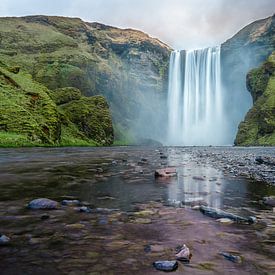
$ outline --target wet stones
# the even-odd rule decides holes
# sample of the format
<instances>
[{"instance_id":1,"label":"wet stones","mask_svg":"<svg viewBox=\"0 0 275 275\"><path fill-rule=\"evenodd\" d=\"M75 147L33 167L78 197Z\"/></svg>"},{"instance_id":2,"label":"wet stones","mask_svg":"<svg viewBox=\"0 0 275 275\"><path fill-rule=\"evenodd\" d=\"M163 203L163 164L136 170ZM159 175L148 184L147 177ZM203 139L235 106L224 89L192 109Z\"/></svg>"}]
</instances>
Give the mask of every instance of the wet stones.
<instances>
[{"instance_id":1,"label":"wet stones","mask_svg":"<svg viewBox=\"0 0 275 275\"><path fill-rule=\"evenodd\" d=\"M2 245L6 245L10 243L10 238L5 235L1 235L0 233L0 247Z\"/></svg>"},{"instance_id":2,"label":"wet stones","mask_svg":"<svg viewBox=\"0 0 275 275\"><path fill-rule=\"evenodd\" d=\"M178 265L177 261L157 261L153 263L153 265L157 270L169 272L176 270L178 267Z\"/></svg>"},{"instance_id":3,"label":"wet stones","mask_svg":"<svg viewBox=\"0 0 275 275\"><path fill-rule=\"evenodd\" d=\"M255 161L256 163L262 165L260 164L264 164L274 166L275 164L275 158L269 157L263 157L259 156L255 158Z\"/></svg>"},{"instance_id":4,"label":"wet stones","mask_svg":"<svg viewBox=\"0 0 275 275\"><path fill-rule=\"evenodd\" d=\"M35 199L30 202L27 207L30 209L34 210L41 209L49 209L49 210L53 209L57 209L59 204L55 201L50 199L44 198L38 198L40 199Z\"/></svg>"},{"instance_id":5,"label":"wet stones","mask_svg":"<svg viewBox=\"0 0 275 275\"><path fill-rule=\"evenodd\" d=\"M177 176L177 173L176 168L168 167L169 168L158 169L155 171L155 175L156 179L158 177L173 177Z\"/></svg>"},{"instance_id":6,"label":"wet stones","mask_svg":"<svg viewBox=\"0 0 275 275\"><path fill-rule=\"evenodd\" d=\"M246 223L251 224L256 222L256 218L254 217L249 217L247 218L236 215L219 209L205 206L201 205L200 208L200 210L204 215L209 216L213 218L219 219L224 218L232 220L238 223Z\"/></svg>"}]
</instances>

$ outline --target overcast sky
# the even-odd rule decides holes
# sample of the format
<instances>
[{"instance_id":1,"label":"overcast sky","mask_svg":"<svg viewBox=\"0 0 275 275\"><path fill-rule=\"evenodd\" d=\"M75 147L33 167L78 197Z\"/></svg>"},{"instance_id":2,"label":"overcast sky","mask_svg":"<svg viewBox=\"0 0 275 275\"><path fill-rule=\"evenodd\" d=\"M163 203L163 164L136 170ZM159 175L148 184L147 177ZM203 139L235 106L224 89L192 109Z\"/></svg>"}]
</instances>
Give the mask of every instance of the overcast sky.
<instances>
[{"instance_id":1,"label":"overcast sky","mask_svg":"<svg viewBox=\"0 0 275 275\"><path fill-rule=\"evenodd\" d=\"M233 35L244 26L258 19L264 18L271 15L275 12L275 0L0 0L0 16L18 16L38 14L71 16L74 17L79 17L86 21L93 22L95 21L123 28L133 28L141 30L154 37L156 37L176 49L191 49L198 48L220 44Z\"/></svg>"}]
</instances>

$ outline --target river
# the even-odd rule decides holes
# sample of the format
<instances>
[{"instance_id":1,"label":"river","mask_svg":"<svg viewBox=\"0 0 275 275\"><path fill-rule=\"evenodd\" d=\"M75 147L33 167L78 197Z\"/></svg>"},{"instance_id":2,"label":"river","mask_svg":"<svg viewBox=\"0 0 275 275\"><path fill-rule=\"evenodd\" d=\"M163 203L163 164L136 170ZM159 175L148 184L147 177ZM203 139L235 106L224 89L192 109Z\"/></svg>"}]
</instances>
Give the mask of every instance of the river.
<instances>
[{"instance_id":1,"label":"river","mask_svg":"<svg viewBox=\"0 0 275 275\"><path fill-rule=\"evenodd\" d=\"M275 195L275 187L269 184L245 178L229 171L220 163L206 159L205 155L223 154L240 156L240 150L230 147L164 147L158 148L132 147L86 148L34 148L0 149L0 233L9 236L11 240L9 245L0 247L0 274L154 274L158 272L152 267L152 262L159 259L173 259L176 247L185 243L189 246L193 255L190 264L186 265L181 264L175 274L187 271L193 274L228 274L234 272L241 274L271 274L274 270L274 252L275 215L272 208L264 205L261 200L266 196ZM192 208L199 203L222 209L238 215L257 217L258 222L252 225L222 224ZM27 203L33 199L41 197L49 198L59 202L65 199L76 198L97 211L93 213L79 213L78 207L60 206L58 210L44 211L33 211L26 208ZM177 169L177 178L155 179L154 174L155 169L169 166ZM228 251L241 256L243 263L232 263L218 254L222 251ZM253 157L262 153L262 148L243 148L241 152ZM274 148L266 148L265 152L273 156Z\"/></svg>"}]
</instances>

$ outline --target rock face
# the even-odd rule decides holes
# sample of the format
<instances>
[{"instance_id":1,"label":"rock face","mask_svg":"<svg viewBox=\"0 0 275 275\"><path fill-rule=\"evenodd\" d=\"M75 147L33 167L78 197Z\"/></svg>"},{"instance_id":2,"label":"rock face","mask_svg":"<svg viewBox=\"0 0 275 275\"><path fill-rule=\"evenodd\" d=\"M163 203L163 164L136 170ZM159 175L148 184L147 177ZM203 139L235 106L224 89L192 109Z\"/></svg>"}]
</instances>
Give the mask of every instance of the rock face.
<instances>
[{"instance_id":1,"label":"rock face","mask_svg":"<svg viewBox=\"0 0 275 275\"><path fill-rule=\"evenodd\" d=\"M237 130L237 126L243 119L245 115L252 105L251 95L247 92L246 85L246 74L252 69L262 64L274 50L274 39L275 19L275 15L252 23L241 30L229 40L222 44L221 49L222 81L223 86L227 92L228 98L225 99L225 102L231 102L225 108L230 118L229 125L229 129L232 134L231 140L235 139Z\"/></svg>"},{"instance_id":2,"label":"rock face","mask_svg":"<svg viewBox=\"0 0 275 275\"><path fill-rule=\"evenodd\" d=\"M251 70L247 76L247 87L253 98L253 106L247 114L244 121L240 123L237 136L235 142L236 145L275 145L275 52L273 52L265 63L259 68Z\"/></svg>"},{"instance_id":3,"label":"rock face","mask_svg":"<svg viewBox=\"0 0 275 275\"><path fill-rule=\"evenodd\" d=\"M149 134L154 132L156 136L161 136L159 124L164 120L160 113L156 114L156 110L163 110L164 115L164 98L166 94L170 48L158 40L150 37L142 32L129 29L124 30L97 23L88 23L76 18L41 16L29 16L18 18L0 18L0 59L14 66L20 65L22 70L29 72L35 80L45 85L49 89L58 93L58 104L65 104L70 99L79 100L80 95L70 90L59 90L68 87L73 87L80 90L82 96L88 96L101 95L105 96L110 107L115 128L115 133L118 139L130 139L134 136L141 136L157 139ZM148 117L152 120L148 124ZM126 129L131 129L127 133Z\"/></svg>"}]
</instances>

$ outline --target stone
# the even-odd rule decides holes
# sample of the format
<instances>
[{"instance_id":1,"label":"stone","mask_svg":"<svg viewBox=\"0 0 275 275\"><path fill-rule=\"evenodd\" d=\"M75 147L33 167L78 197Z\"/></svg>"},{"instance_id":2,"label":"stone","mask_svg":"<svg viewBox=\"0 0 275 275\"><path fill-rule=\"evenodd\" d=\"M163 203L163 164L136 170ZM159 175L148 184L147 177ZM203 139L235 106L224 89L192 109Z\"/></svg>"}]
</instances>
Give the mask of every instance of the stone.
<instances>
[{"instance_id":1,"label":"stone","mask_svg":"<svg viewBox=\"0 0 275 275\"><path fill-rule=\"evenodd\" d=\"M45 220L50 218L50 215L46 213L45 213L41 215L40 218L41 220Z\"/></svg>"},{"instance_id":2,"label":"stone","mask_svg":"<svg viewBox=\"0 0 275 275\"><path fill-rule=\"evenodd\" d=\"M78 223L74 224L67 224L65 227L69 229L81 229L85 228L85 225L83 224Z\"/></svg>"},{"instance_id":3,"label":"stone","mask_svg":"<svg viewBox=\"0 0 275 275\"><path fill-rule=\"evenodd\" d=\"M91 213L92 210L90 210L92 209L86 206L83 206L79 208L79 212L90 213Z\"/></svg>"},{"instance_id":4,"label":"stone","mask_svg":"<svg viewBox=\"0 0 275 275\"><path fill-rule=\"evenodd\" d=\"M162 155L161 154L160 159L167 159L168 157L164 155Z\"/></svg>"},{"instance_id":5,"label":"stone","mask_svg":"<svg viewBox=\"0 0 275 275\"><path fill-rule=\"evenodd\" d=\"M155 177L173 177L177 175L177 173L176 168L168 167L169 168L157 169L155 172Z\"/></svg>"},{"instance_id":6,"label":"stone","mask_svg":"<svg viewBox=\"0 0 275 275\"><path fill-rule=\"evenodd\" d=\"M263 203L269 206L275 207L275 196L270 196L268 197L264 197L263 199Z\"/></svg>"},{"instance_id":7,"label":"stone","mask_svg":"<svg viewBox=\"0 0 275 275\"><path fill-rule=\"evenodd\" d=\"M216 221L223 224L232 224L234 221L228 218L219 218L221 219L217 219Z\"/></svg>"},{"instance_id":8,"label":"stone","mask_svg":"<svg viewBox=\"0 0 275 275\"><path fill-rule=\"evenodd\" d=\"M151 219L147 218L137 218L135 221L135 223L142 224L149 224L153 221Z\"/></svg>"},{"instance_id":9,"label":"stone","mask_svg":"<svg viewBox=\"0 0 275 275\"><path fill-rule=\"evenodd\" d=\"M10 243L10 238L5 235L0 235L0 245L6 245Z\"/></svg>"},{"instance_id":10,"label":"stone","mask_svg":"<svg viewBox=\"0 0 275 275\"><path fill-rule=\"evenodd\" d=\"M185 262L189 262L191 258L192 254L191 256L190 250L184 243L183 246L182 246L180 251L175 255L177 260Z\"/></svg>"},{"instance_id":11,"label":"stone","mask_svg":"<svg viewBox=\"0 0 275 275\"><path fill-rule=\"evenodd\" d=\"M224 258L235 263L240 263L242 262L242 258L240 256L231 254L226 252L221 252L220 255L224 256Z\"/></svg>"},{"instance_id":12,"label":"stone","mask_svg":"<svg viewBox=\"0 0 275 275\"><path fill-rule=\"evenodd\" d=\"M44 198L38 198L40 199L35 199L30 202L27 207L30 209L36 210L37 209L57 209L58 207L58 202L55 201L50 199Z\"/></svg>"},{"instance_id":13,"label":"stone","mask_svg":"<svg viewBox=\"0 0 275 275\"><path fill-rule=\"evenodd\" d=\"M252 224L256 222L257 221L255 217L249 217L247 218L243 217L227 212L220 209L209 207L201 205L200 207L200 211L205 215L218 219L223 218L227 218L232 220L238 223L245 223Z\"/></svg>"},{"instance_id":14,"label":"stone","mask_svg":"<svg viewBox=\"0 0 275 275\"><path fill-rule=\"evenodd\" d=\"M153 263L153 265L157 270L164 271L168 272L176 270L178 268L178 264L177 261L157 261Z\"/></svg>"}]
</instances>

